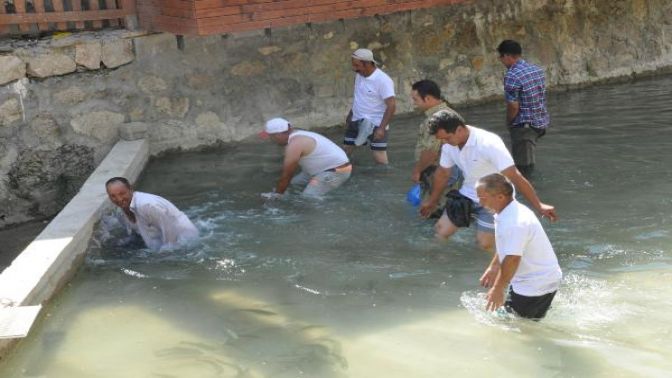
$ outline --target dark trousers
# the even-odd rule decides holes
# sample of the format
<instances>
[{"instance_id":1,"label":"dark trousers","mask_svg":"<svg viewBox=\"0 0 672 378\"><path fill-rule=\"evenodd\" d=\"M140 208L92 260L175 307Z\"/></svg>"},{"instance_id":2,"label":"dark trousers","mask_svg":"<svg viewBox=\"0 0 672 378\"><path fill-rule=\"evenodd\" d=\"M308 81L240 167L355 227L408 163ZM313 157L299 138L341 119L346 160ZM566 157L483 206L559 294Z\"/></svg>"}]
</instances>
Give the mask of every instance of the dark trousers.
<instances>
[{"instance_id":1,"label":"dark trousers","mask_svg":"<svg viewBox=\"0 0 672 378\"><path fill-rule=\"evenodd\" d=\"M545 135L546 130L532 127L528 125L521 127L513 127L509 128L511 140L511 151L516 166L523 175L527 177L532 173L536 160L536 145L539 139Z\"/></svg>"},{"instance_id":2,"label":"dark trousers","mask_svg":"<svg viewBox=\"0 0 672 378\"><path fill-rule=\"evenodd\" d=\"M557 291L540 296L530 297L517 294L510 287L509 296L505 304L506 310L514 313L521 317L535 320L539 320L545 316L550 306Z\"/></svg>"}]
</instances>

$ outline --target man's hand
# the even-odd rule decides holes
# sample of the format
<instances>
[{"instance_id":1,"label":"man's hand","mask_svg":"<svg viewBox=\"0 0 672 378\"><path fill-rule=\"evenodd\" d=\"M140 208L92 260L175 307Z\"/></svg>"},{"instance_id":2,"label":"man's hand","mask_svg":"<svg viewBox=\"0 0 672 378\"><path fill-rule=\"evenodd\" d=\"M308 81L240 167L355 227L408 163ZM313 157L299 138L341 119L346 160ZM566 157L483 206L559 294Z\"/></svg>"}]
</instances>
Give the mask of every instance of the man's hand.
<instances>
[{"instance_id":1,"label":"man's hand","mask_svg":"<svg viewBox=\"0 0 672 378\"><path fill-rule=\"evenodd\" d=\"M504 290L496 286L491 288L488 292L486 296L487 300L486 311L494 311L501 307L504 303Z\"/></svg>"},{"instance_id":2,"label":"man's hand","mask_svg":"<svg viewBox=\"0 0 672 378\"><path fill-rule=\"evenodd\" d=\"M550 221L554 222L558 219L557 215L555 211L555 207L551 205L540 203L540 207L538 210L542 217L548 217Z\"/></svg>"},{"instance_id":3,"label":"man's hand","mask_svg":"<svg viewBox=\"0 0 672 378\"><path fill-rule=\"evenodd\" d=\"M434 211L437 205L437 203L433 201L429 200L427 200L422 202L421 206L419 211L421 216L428 218Z\"/></svg>"},{"instance_id":4,"label":"man's hand","mask_svg":"<svg viewBox=\"0 0 672 378\"><path fill-rule=\"evenodd\" d=\"M376 127L374 130L373 134L373 138L379 140L383 139L385 136L385 132L384 128L380 127Z\"/></svg>"},{"instance_id":5,"label":"man's hand","mask_svg":"<svg viewBox=\"0 0 672 378\"><path fill-rule=\"evenodd\" d=\"M420 181L421 172L414 168L414 169L411 176L411 181L415 183L419 183Z\"/></svg>"},{"instance_id":6,"label":"man's hand","mask_svg":"<svg viewBox=\"0 0 672 378\"><path fill-rule=\"evenodd\" d=\"M480 278L480 283L483 287L487 288L491 288L493 286L499 271L499 266L496 267L498 268L488 267Z\"/></svg>"}]
</instances>

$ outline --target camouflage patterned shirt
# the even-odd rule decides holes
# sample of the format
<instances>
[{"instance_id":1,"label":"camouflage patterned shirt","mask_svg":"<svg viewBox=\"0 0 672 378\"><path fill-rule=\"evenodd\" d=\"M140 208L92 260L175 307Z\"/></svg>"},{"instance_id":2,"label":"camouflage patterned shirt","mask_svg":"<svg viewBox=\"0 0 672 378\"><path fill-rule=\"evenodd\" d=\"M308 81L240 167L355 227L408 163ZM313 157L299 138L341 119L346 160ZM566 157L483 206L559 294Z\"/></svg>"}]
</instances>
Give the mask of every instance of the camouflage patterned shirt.
<instances>
[{"instance_id":1,"label":"camouflage patterned shirt","mask_svg":"<svg viewBox=\"0 0 672 378\"><path fill-rule=\"evenodd\" d=\"M425 118L418 128L418 136L415 149L415 160L418 161L420 157L421 152L425 150L436 151L434 152L440 153L441 146L441 142L429 133L429 120L433 114L441 110L448 110L457 113L444 102L443 102L425 111Z\"/></svg>"}]
</instances>

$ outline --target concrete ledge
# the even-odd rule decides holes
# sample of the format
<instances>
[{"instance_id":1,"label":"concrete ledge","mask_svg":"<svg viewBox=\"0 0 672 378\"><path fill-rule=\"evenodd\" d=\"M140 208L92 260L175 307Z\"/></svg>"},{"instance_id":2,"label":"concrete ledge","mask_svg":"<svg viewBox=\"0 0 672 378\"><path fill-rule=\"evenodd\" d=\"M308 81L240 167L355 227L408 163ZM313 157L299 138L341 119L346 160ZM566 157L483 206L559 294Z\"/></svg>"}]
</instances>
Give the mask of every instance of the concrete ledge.
<instances>
[{"instance_id":1,"label":"concrete ledge","mask_svg":"<svg viewBox=\"0 0 672 378\"><path fill-rule=\"evenodd\" d=\"M11 306L33 305L47 302L72 276L83 260L94 226L100 218L101 212L109 204L104 187L105 181L114 176L123 176L134 182L140 174L149 157L148 141L144 140L118 142L81 188L79 192L42 232L0 275L0 306ZM4 356L16 342L16 340L0 340L0 359Z\"/></svg>"}]
</instances>

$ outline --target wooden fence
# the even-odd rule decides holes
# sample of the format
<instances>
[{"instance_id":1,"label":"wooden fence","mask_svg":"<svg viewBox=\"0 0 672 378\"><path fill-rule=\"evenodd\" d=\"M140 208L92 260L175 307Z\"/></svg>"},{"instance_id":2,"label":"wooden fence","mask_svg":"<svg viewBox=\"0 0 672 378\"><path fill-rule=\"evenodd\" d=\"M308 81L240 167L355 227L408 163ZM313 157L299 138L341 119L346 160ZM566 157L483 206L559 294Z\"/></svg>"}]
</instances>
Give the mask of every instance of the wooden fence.
<instances>
[{"instance_id":1,"label":"wooden fence","mask_svg":"<svg viewBox=\"0 0 672 378\"><path fill-rule=\"evenodd\" d=\"M135 28L137 22L135 0L0 0L0 35L15 35L34 34L45 32L64 31L68 30L99 29L107 27L125 27L131 29Z\"/></svg>"}]
</instances>

